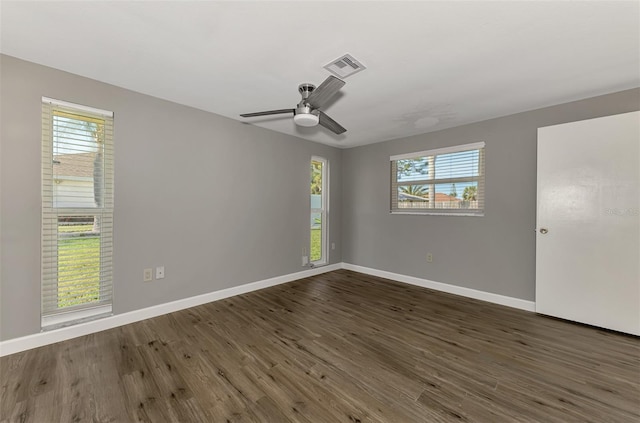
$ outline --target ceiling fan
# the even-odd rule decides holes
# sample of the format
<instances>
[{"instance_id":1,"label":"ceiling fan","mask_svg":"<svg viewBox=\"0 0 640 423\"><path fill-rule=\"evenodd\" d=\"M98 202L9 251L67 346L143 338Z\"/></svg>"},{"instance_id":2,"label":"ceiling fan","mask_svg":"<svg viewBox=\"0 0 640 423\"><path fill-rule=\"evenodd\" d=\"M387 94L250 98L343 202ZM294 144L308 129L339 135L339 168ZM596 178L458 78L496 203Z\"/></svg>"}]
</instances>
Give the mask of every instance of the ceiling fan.
<instances>
[{"instance_id":1,"label":"ceiling fan","mask_svg":"<svg viewBox=\"0 0 640 423\"><path fill-rule=\"evenodd\" d=\"M294 121L299 126L311 127L319 124L324 127L337 134L342 134L347 130L319 109L327 104L328 100L336 94L346 83L342 80L333 76L329 76L319 87L309 83L304 83L299 85L298 89L302 97L302 99L294 109L284 109L274 110L252 113L241 114L240 117L253 117L288 113L292 113Z\"/></svg>"}]
</instances>

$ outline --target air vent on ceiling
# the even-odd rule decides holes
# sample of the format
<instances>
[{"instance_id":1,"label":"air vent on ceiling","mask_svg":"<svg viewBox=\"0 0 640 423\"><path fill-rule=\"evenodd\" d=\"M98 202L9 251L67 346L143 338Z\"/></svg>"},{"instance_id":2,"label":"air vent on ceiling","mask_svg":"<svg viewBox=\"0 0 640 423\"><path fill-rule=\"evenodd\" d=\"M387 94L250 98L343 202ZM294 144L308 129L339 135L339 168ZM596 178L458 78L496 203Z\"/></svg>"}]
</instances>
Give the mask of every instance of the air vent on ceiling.
<instances>
[{"instance_id":1,"label":"air vent on ceiling","mask_svg":"<svg viewBox=\"0 0 640 423\"><path fill-rule=\"evenodd\" d=\"M352 56L348 54L346 54L336 59L323 67L338 77L343 79L367 68L360 62Z\"/></svg>"}]
</instances>

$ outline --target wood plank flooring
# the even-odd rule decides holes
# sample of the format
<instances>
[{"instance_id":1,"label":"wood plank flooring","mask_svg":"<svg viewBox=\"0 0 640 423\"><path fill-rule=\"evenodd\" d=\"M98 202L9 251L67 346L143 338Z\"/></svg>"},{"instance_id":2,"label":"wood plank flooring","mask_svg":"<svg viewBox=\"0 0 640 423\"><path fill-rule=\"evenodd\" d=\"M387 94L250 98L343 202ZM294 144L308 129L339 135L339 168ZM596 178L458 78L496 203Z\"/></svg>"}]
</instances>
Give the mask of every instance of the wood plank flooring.
<instances>
[{"instance_id":1,"label":"wood plank flooring","mask_svg":"<svg viewBox=\"0 0 640 423\"><path fill-rule=\"evenodd\" d=\"M381 422L640 422L640 339L504 307L398 283L345 270L340 270L1 358L1 422Z\"/></svg>"}]
</instances>

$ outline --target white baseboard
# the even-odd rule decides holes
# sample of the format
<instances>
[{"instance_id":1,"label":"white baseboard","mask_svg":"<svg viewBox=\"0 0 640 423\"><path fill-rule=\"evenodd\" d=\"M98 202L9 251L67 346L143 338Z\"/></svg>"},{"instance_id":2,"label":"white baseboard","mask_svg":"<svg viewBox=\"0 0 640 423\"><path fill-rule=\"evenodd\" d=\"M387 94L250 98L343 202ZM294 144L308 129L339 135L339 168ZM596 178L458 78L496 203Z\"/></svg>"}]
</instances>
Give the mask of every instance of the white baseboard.
<instances>
[{"instance_id":1,"label":"white baseboard","mask_svg":"<svg viewBox=\"0 0 640 423\"><path fill-rule=\"evenodd\" d=\"M192 307L242 294L316 275L340 269L344 269L449 293L533 312L535 312L535 302L476 290L371 268L345 263L338 263L271 278L196 296L112 316L97 320L49 331L12 339L0 342L0 357L58 342L117 327Z\"/></svg>"},{"instance_id":2,"label":"white baseboard","mask_svg":"<svg viewBox=\"0 0 640 423\"><path fill-rule=\"evenodd\" d=\"M381 270L346 263L342 263L342 268L348 270L380 277L396 281L419 286L435 290L489 302L502 305L527 311L535 312L535 302L472 289L428 280Z\"/></svg>"},{"instance_id":3,"label":"white baseboard","mask_svg":"<svg viewBox=\"0 0 640 423\"><path fill-rule=\"evenodd\" d=\"M342 263L319 267L250 283L217 291L174 301L129 312L115 315L92 321L71 326L12 339L0 342L0 357L89 334L113 328L211 302L246 293L281 284L327 272L342 269Z\"/></svg>"}]
</instances>

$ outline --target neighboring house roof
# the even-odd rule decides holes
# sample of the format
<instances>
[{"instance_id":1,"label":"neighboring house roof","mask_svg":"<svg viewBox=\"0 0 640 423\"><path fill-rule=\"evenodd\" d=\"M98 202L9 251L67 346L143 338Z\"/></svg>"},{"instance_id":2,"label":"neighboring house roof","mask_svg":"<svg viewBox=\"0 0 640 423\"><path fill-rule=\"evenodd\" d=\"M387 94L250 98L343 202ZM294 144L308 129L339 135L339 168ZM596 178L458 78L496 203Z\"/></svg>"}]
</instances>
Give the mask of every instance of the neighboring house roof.
<instances>
[{"instance_id":1,"label":"neighboring house roof","mask_svg":"<svg viewBox=\"0 0 640 423\"><path fill-rule=\"evenodd\" d=\"M428 201L428 196L418 196L402 192L398 193L398 197L400 200L421 201ZM435 192L435 202L460 202L461 199L442 193Z\"/></svg>"},{"instance_id":2,"label":"neighboring house roof","mask_svg":"<svg viewBox=\"0 0 640 423\"><path fill-rule=\"evenodd\" d=\"M77 177L82 177L93 178L94 172L94 162L96 154L94 151L89 153L66 154L53 156L54 164L53 166L54 178L62 179L66 176Z\"/></svg>"},{"instance_id":3,"label":"neighboring house roof","mask_svg":"<svg viewBox=\"0 0 640 423\"><path fill-rule=\"evenodd\" d=\"M424 197L409 194L405 192L399 192L398 195L398 199L401 200L420 201L426 201L429 199Z\"/></svg>"},{"instance_id":4,"label":"neighboring house roof","mask_svg":"<svg viewBox=\"0 0 640 423\"><path fill-rule=\"evenodd\" d=\"M436 192L435 197L435 201L438 202L457 202L461 201L459 198L449 195L442 193L440 193Z\"/></svg>"}]
</instances>

